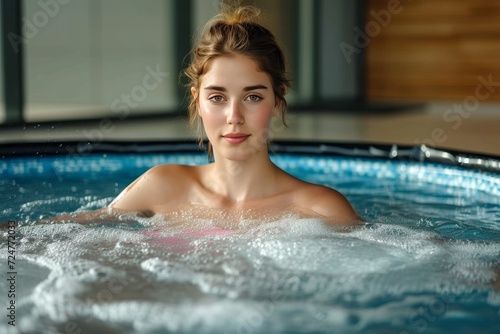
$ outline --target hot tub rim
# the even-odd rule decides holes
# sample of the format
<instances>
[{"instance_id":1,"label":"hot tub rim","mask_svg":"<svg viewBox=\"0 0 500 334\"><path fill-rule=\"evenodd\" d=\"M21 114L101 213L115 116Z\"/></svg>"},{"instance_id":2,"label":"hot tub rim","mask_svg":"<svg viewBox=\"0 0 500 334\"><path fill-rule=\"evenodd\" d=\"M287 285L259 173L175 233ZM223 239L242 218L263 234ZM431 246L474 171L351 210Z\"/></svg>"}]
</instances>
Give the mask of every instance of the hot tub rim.
<instances>
[{"instance_id":1,"label":"hot tub rim","mask_svg":"<svg viewBox=\"0 0 500 334\"><path fill-rule=\"evenodd\" d=\"M270 154L305 154L323 156L355 157L371 159L393 160L443 164L500 174L500 156L495 155L453 150L441 148L432 148L425 145L410 145L358 142L318 141L306 141L274 140L270 146ZM85 156L96 153L133 154L160 153L198 153L202 150L197 143L192 140L167 140L163 141L70 141L36 142L0 143L0 158L35 156L39 157L63 155Z\"/></svg>"}]
</instances>

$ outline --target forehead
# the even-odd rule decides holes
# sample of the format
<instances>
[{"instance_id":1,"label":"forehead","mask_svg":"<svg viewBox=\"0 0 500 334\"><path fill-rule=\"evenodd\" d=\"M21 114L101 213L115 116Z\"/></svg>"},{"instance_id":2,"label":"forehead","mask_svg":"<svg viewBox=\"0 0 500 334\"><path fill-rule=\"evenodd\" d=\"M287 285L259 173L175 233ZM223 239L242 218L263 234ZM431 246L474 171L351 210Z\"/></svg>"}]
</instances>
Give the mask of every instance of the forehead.
<instances>
[{"instance_id":1,"label":"forehead","mask_svg":"<svg viewBox=\"0 0 500 334\"><path fill-rule=\"evenodd\" d=\"M252 59L243 55L232 55L230 56L222 56L214 58L210 63L207 71L201 78L201 86L205 86L214 85L221 86L244 87L250 85L261 84L269 86L272 84L269 76L267 73L260 70L257 63Z\"/></svg>"}]
</instances>

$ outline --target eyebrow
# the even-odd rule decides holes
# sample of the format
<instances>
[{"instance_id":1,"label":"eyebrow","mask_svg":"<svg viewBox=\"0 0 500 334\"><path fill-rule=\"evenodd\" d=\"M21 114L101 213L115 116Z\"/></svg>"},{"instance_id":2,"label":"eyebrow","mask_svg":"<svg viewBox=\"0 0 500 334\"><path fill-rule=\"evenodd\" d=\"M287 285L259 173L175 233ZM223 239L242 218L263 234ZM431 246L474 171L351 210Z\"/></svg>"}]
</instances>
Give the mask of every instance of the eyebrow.
<instances>
[{"instance_id":1,"label":"eyebrow","mask_svg":"<svg viewBox=\"0 0 500 334\"><path fill-rule=\"evenodd\" d=\"M267 90L268 88L268 87L258 84L260 85L256 85L248 86L243 88L243 91L247 92L249 91L261 89ZM226 92L227 90L225 87L212 85L204 88L206 90L212 90Z\"/></svg>"}]
</instances>

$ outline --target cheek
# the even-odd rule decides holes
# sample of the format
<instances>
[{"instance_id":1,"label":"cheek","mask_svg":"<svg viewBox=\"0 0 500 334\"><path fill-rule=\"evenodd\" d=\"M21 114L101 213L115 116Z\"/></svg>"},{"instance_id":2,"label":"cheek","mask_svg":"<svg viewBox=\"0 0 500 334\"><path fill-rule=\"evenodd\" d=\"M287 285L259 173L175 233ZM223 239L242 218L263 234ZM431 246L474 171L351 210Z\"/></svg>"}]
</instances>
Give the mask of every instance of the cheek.
<instances>
[{"instance_id":1,"label":"cheek","mask_svg":"<svg viewBox=\"0 0 500 334\"><path fill-rule=\"evenodd\" d=\"M259 115L256 121L260 128L269 128L272 116L273 115L269 115L265 114L266 115Z\"/></svg>"},{"instance_id":2,"label":"cheek","mask_svg":"<svg viewBox=\"0 0 500 334\"><path fill-rule=\"evenodd\" d=\"M273 115L272 108L267 107L259 110L255 110L255 113L252 113L252 120L247 120L253 126L256 131L256 133L258 140L262 145L268 142L270 136L272 131L271 126L271 122Z\"/></svg>"},{"instance_id":3,"label":"cheek","mask_svg":"<svg viewBox=\"0 0 500 334\"><path fill-rule=\"evenodd\" d=\"M270 126L271 120L273 116L273 109L268 107L262 109L257 111L253 114L254 116L254 123L260 127L262 128L266 128Z\"/></svg>"},{"instance_id":4,"label":"cheek","mask_svg":"<svg viewBox=\"0 0 500 334\"><path fill-rule=\"evenodd\" d=\"M223 116L220 110L216 110L216 107L210 104L201 102L199 105L199 115L202 119L205 128L210 128L224 121Z\"/></svg>"}]
</instances>

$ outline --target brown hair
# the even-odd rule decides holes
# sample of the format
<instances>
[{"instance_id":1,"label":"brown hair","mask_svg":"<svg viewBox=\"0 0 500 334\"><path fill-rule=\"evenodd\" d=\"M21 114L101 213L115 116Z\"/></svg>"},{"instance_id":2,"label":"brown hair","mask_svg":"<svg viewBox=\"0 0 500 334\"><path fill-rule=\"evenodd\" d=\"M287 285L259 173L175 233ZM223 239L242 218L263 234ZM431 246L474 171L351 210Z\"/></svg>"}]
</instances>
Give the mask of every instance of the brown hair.
<instances>
[{"instance_id":1,"label":"brown hair","mask_svg":"<svg viewBox=\"0 0 500 334\"><path fill-rule=\"evenodd\" d=\"M184 74L189 78L188 87L194 87L199 91L201 77L208 71L211 62L215 57L237 54L246 56L255 61L259 69L270 76L274 94L276 98L276 103L280 108L280 115L283 123L286 127L286 110L287 104L285 97L287 90L290 86L290 82L286 76L285 60L284 55L272 33L259 22L260 12L258 8L251 6L237 7L223 6L222 11L208 22L198 41L191 52L191 64L185 69ZM200 134L202 129L200 118L197 111L198 97L188 93L189 99L189 123L192 125L196 124ZM211 154L211 147L209 143L209 157ZM200 146L203 140L200 135Z\"/></svg>"}]
</instances>

